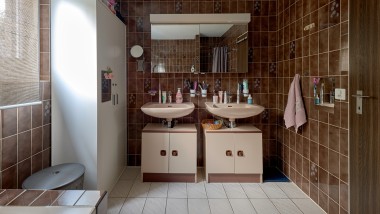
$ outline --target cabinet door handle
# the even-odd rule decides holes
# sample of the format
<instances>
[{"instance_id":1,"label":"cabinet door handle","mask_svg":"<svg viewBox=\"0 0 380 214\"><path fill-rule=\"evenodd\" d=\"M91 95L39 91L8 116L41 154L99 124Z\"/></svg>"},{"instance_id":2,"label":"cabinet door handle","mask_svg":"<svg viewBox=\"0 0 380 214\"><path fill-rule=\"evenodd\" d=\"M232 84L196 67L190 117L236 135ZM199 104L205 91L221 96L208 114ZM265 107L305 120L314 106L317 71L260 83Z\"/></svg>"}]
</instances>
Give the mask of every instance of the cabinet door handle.
<instances>
[{"instance_id":1,"label":"cabinet door handle","mask_svg":"<svg viewBox=\"0 0 380 214\"><path fill-rule=\"evenodd\" d=\"M166 150L161 150L160 153L161 156L166 156Z\"/></svg>"},{"instance_id":2,"label":"cabinet door handle","mask_svg":"<svg viewBox=\"0 0 380 214\"><path fill-rule=\"evenodd\" d=\"M177 150L173 150L172 152L172 156L178 156L178 151Z\"/></svg>"},{"instance_id":3,"label":"cabinet door handle","mask_svg":"<svg viewBox=\"0 0 380 214\"><path fill-rule=\"evenodd\" d=\"M241 150L240 149L237 153L237 156L242 157L244 156L244 152Z\"/></svg>"},{"instance_id":4,"label":"cabinet door handle","mask_svg":"<svg viewBox=\"0 0 380 214\"><path fill-rule=\"evenodd\" d=\"M112 104L115 105L115 94L113 94L112 97Z\"/></svg>"},{"instance_id":5,"label":"cabinet door handle","mask_svg":"<svg viewBox=\"0 0 380 214\"><path fill-rule=\"evenodd\" d=\"M230 150L226 150L226 156L232 156L232 151Z\"/></svg>"},{"instance_id":6,"label":"cabinet door handle","mask_svg":"<svg viewBox=\"0 0 380 214\"><path fill-rule=\"evenodd\" d=\"M116 94L116 103L118 106L118 94Z\"/></svg>"}]
</instances>

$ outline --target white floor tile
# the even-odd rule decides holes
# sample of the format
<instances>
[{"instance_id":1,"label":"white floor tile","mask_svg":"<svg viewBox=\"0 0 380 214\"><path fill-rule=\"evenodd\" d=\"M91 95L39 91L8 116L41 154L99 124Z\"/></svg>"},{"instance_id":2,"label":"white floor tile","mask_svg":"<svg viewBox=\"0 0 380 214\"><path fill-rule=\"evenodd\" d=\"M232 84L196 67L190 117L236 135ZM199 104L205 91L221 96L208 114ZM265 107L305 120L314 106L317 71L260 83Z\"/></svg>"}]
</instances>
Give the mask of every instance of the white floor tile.
<instances>
[{"instance_id":1,"label":"white floor tile","mask_svg":"<svg viewBox=\"0 0 380 214\"><path fill-rule=\"evenodd\" d=\"M139 167L127 167L124 171L120 178L120 180L133 180L137 178L137 177L141 172L141 168Z\"/></svg>"},{"instance_id":2,"label":"white floor tile","mask_svg":"<svg viewBox=\"0 0 380 214\"><path fill-rule=\"evenodd\" d=\"M259 184L268 197L269 198L288 198L286 194L274 183L266 182L268 183L265 183Z\"/></svg>"},{"instance_id":3,"label":"white floor tile","mask_svg":"<svg viewBox=\"0 0 380 214\"><path fill-rule=\"evenodd\" d=\"M252 204L254 208L258 214L279 214L278 210L276 208L272 202L268 199L250 199L250 201Z\"/></svg>"},{"instance_id":4,"label":"white floor tile","mask_svg":"<svg viewBox=\"0 0 380 214\"><path fill-rule=\"evenodd\" d=\"M146 198L127 198L121 210L120 214L141 214L143 210L146 200Z\"/></svg>"},{"instance_id":5,"label":"white floor tile","mask_svg":"<svg viewBox=\"0 0 380 214\"><path fill-rule=\"evenodd\" d=\"M326 212L312 201L311 199L292 199L292 200L301 211L306 214L326 214Z\"/></svg>"},{"instance_id":6,"label":"white floor tile","mask_svg":"<svg viewBox=\"0 0 380 214\"><path fill-rule=\"evenodd\" d=\"M166 214L187 214L188 212L187 199L167 199L166 212Z\"/></svg>"},{"instance_id":7,"label":"white floor tile","mask_svg":"<svg viewBox=\"0 0 380 214\"><path fill-rule=\"evenodd\" d=\"M242 183L241 185L245 192L249 199L250 198L268 198L264 191L262 189L259 184L249 183Z\"/></svg>"},{"instance_id":8,"label":"white floor tile","mask_svg":"<svg viewBox=\"0 0 380 214\"><path fill-rule=\"evenodd\" d=\"M206 183L205 186L208 199L209 198L227 198L227 196L224 189L223 184L219 183Z\"/></svg>"},{"instance_id":9,"label":"white floor tile","mask_svg":"<svg viewBox=\"0 0 380 214\"><path fill-rule=\"evenodd\" d=\"M120 211L122 207L125 200L125 198L108 198L108 207L107 214L118 214Z\"/></svg>"},{"instance_id":10,"label":"white floor tile","mask_svg":"<svg viewBox=\"0 0 380 214\"><path fill-rule=\"evenodd\" d=\"M109 196L110 198L117 197L122 197L126 198L128 195L133 185L133 180L119 180L114 187Z\"/></svg>"},{"instance_id":11,"label":"white floor tile","mask_svg":"<svg viewBox=\"0 0 380 214\"><path fill-rule=\"evenodd\" d=\"M135 182L128 196L129 197L147 197L149 190L151 184L149 182L145 183Z\"/></svg>"},{"instance_id":12,"label":"white floor tile","mask_svg":"<svg viewBox=\"0 0 380 214\"><path fill-rule=\"evenodd\" d=\"M189 214L210 214L210 209L208 199L188 199L188 206Z\"/></svg>"},{"instance_id":13,"label":"white floor tile","mask_svg":"<svg viewBox=\"0 0 380 214\"><path fill-rule=\"evenodd\" d=\"M247 196L244 191L240 184L238 183L224 183L223 185L226 192L228 198L247 198Z\"/></svg>"},{"instance_id":14,"label":"white floor tile","mask_svg":"<svg viewBox=\"0 0 380 214\"><path fill-rule=\"evenodd\" d=\"M281 183L276 183L285 193L288 197L292 199L301 198L308 198L308 196L303 192L302 191L297 185L291 182L279 182Z\"/></svg>"},{"instance_id":15,"label":"white floor tile","mask_svg":"<svg viewBox=\"0 0 380 214\"><path fill-rule=\"evenodd\" d=\"M228 200L229 199L209 199L209 203L211 212L213 214L232 214L234 213L230 204Z\"/></svg>"},{"instance_id":16,"label":"white floor tile","mask_svg":"<svg viewBox=\"0 0 380 214\"><path fill-rule=\"evenodd\" d=\"M168 198L187 198L187 190L186 183L169 183L168 192Z\"/></svg>"},{"instance_id":17,"label":"white floor tile","mask_svg":"<svg viewBox=\"0 0 380 214\"><path fill-rule=\"evenodd\" d=\"M248 199L229 199L231 205L233 210L234 214L256 214L256 212L251 203Z\"/></svg>"},{"instance_id":18,"label":"white floor tile","mask_svg":"<svg viewBox=\"0 0 380 214\"><path fill-rule=\"evenodd\" d=\"M292 200L288 199L271 199L272 203L274 204L281 214L303 214L293 202Z\"/></svg>"},{"instance_id":19,"label":"white floor tile","mask_svg":"<svg viewBox=\"0 0 380 214\"><path fill-rule=\"evenodd\" d=\"M148 195L148 197L155 197L166 198L168 194L168 183L151 183Z\"/></svg>"},{"instance_id":20,"label":"white floor tile","mask_svg":"<svg viewBox=\"0 0 380 214\"><path fill-rule=\"evenodd\" d=\"M143 214L165 214L166 204L166 198L147 198L145 204L143 211Z\"/></svg>"},{"instance_id":21,"label":"white floor tile","mask_svg":"<svg viewBox=\"0 0 380 214\"><path fill-rule=\"evenodd\" d=\"M197 183L187 183L187 188L188 198L207 198L205 187L205 186L204 182L201 182Z\"/></svg>"}]
</instances>

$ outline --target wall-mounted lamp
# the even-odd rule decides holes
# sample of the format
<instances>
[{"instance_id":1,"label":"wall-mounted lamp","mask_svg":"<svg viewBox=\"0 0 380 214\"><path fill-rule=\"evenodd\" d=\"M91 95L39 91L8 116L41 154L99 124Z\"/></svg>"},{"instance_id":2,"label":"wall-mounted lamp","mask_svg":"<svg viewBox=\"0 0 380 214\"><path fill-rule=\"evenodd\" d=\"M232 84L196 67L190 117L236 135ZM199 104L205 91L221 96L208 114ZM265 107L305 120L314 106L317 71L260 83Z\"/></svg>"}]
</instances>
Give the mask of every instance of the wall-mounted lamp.
<instances>
[{"instance_id":1,"label":"wall-mounted lamp","mask_svg":"<svg viewBox=\"0 0 380 214\"><path fill-rule=\"evenodd\" d=\"M143 54L143 48L139 45L135 45L130 49L130 53L132 57L136 58L136 59L141 57ZM144 58L143 58L139 60L135 60L137 61L137 71L144 71Z\"/></svg>"}]
</instances>

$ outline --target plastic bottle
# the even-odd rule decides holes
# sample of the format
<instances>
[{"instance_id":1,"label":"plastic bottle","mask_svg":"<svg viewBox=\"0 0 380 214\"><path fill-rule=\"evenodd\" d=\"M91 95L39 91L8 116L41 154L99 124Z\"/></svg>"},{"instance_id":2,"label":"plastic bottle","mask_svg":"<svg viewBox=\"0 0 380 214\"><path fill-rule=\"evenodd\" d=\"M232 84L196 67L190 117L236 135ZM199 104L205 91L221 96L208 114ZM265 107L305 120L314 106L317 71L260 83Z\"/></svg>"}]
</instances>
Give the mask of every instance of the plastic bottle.
<instances>
[{"instance_id":1,"label":"plastic bottle","mask_svg":"<svg viewBox=\"0 0 380 214\"><path fill-rule=\"evenodd\" d=\"M176 103L182 103L183 101L183 97L181 92L181 88L178 88L178 90L176 96Z\"/></svg>"},{"instance_id":2,"label":"plastic bottle","mask_svg":"<svg viewBox=\"0 0 380 214\"><path fill-rule=\"evenodd\" d=\"M253 100L251 94L249 94L247 101L248 104L253 104Z\"/></svg>"}]
</instances>

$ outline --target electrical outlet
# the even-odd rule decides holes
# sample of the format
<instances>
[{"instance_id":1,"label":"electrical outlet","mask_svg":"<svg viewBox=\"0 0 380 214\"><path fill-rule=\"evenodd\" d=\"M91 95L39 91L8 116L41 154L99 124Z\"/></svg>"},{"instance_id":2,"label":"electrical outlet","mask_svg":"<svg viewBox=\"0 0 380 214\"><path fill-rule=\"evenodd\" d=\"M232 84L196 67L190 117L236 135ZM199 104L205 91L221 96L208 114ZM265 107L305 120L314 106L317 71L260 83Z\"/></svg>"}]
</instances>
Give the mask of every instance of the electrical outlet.
<instances>
[{"instance_id":1,"label":"electrical outlet","mask_svg":"<svg viewBox=\"0 0 380 214\"><path fill-rule=\"evenodd\" d=\"M335 99L340 100L346 100L346 89L338 88L336 88L335 91Z\"/></svg>"}]
</instances>

